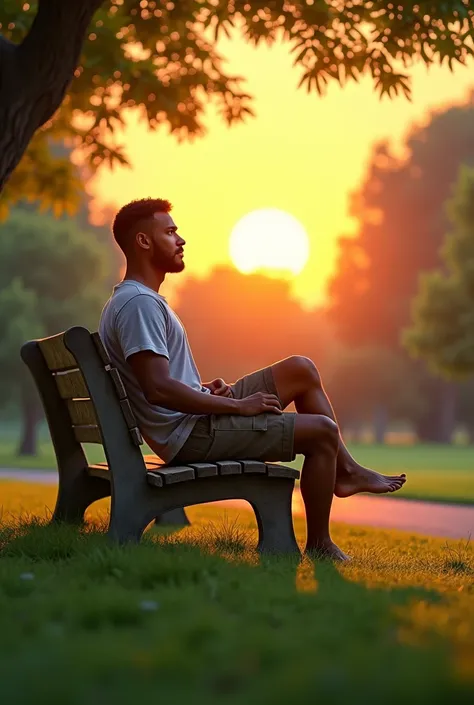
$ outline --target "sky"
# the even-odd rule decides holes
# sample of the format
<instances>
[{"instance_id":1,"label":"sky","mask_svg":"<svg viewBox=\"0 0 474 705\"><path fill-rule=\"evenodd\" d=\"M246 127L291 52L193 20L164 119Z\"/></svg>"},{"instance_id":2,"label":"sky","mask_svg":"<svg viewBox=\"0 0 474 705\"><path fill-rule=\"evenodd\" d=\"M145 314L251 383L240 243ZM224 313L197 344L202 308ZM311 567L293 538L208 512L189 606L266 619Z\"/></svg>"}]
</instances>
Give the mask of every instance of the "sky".
<instances>
[{"instance_id":1,"label":"sky","mask_svg":"<svg viewBox=\"0 0 474 705\"><path fill-rule=\"evenodd\" d=\"M216 265L231 264L229 243L231 232L239 220L254 210L274 208L287 212L301 223L309 237L309 255L306 265L299 274L274 272L290 279L293 294L306 309L324 303L326 283L335 266L338 236L354 233L357 225L348 215L348 196L363 179L374 142L389 138L398 150L411 125L425 122L430 110L464 102L474 83L474 63L456 67L452 74L446 66L427 68L420 63L412 69L412 103L403 96L380 99L369 77L342 87L335 83L329 85L325 97L297 88L301 70L293 67L289 44L253 47L235 35L219 42L219 50L229 59L226 69L247 77L245 90L254 96L255 117L228 128L211 105L205 119L208 135L191 143L179 143L164 127L152 132L132 113L128 113L126 131L118 137L127 147L131 168L100 169L90 187L98 202L118 207L132 199L150 196L169 199L173 205L172 215L186 243L186 270L179 277L170 276L160 290L173 304L185 275L206 276ZM290 232L287 245L291 252Z\"/></svg>"}]
</instances>

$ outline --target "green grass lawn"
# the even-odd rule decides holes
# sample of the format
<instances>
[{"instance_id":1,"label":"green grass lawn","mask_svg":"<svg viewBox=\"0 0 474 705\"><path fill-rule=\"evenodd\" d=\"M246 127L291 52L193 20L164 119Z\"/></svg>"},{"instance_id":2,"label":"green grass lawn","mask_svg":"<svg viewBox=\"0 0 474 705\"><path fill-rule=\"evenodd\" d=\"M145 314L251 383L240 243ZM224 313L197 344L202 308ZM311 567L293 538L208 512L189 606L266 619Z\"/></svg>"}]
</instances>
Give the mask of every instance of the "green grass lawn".
<instances>
[{"instance_id":1,"label":"green grass lawn","mask_svg":"<svg viewBox=\"0 0 474 705\"><path fill-rule=\"evenodd\" d=\"M48 508L54 505L55 488L3 481L0 486L3 508L0 527L0 700L3 705L79 705L160 702L172 705L299 705L318 702L328 705L376 705L468 703L474 695L472 660L474 653L474 551L472 545L390 531L334 526L333 537L353 558L352 564L341 566L306 559L260 558L253 549L256 535L252 514L218 507L194 507L189 510L193 526L167 534L149 530L140 545L121 548L111 545L103 534L106 523L107 501L98 502L89 512L87 529L44 526ZM304 521L296 518L295 526L301 546L304 541Z\"/></svg>"},{"instance_id":2,"label":"green grass lawn","mask_svg":"<svg viewBox=\"0 0 474 705\"><path fill-rule=\"evenodd\" d=\"M474 500L474 448L467 446L446 446L430 445L400 446L354 445L349 446L351 452L358 461L368 466L388 474L392 473L407 472L408 480L404 488L392 497L409 498L472 504ZM41 443L39 456L20 458L15 455L15 446L13 441L2 440L0 444L0 467L45 468L56 468L56 462L51 444L46 441ZM102 447L91 445L86 447L90 462L99 462L104 460ZM299 455L291 465L300 469L304 458ZM144 445L144 453L151 453L150 449Z\"/></svg>"}]
</instances>

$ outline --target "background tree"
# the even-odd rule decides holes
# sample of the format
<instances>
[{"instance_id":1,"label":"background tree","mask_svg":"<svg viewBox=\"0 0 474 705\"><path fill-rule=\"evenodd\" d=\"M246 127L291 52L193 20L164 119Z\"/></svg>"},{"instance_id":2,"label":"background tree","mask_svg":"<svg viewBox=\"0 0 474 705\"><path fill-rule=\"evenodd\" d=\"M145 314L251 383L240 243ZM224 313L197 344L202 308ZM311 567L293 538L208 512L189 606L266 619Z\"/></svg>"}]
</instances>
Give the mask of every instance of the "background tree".
<instances>
[{"instance_id":1,"label":"background tree","mask_svg":"<svg viewBox=\"0 0 474 705\"><path fill-rule=\"evenodd\" d=\"M419 291L413 302L413 324L403 333L404 344L413 356L424 359L435 373L448 379L465 379L474 376L474 168L461 167L452 198L446 203L446 211L452 224L452 230L447 236L441 251L444 269L426 273L420 277Z\"/></svg>"},{"instance_id":2,"label":"background tree","mask_svg":"<svg viewBox=\"0 0 474 705\"><path fill-rule=\"evenodd\" d=\"M46 147L49 137L71 137L82 146L93 168L104 162L126 162L124 150L113 141L113 129L122 123L123 108L135 106L153 128L164 123L180 140L205 134L202 120L207 99L216 99L223 118L230 124L252 114L251 97L242 88L242 77L226 73L216 42L222 32L228 35L234 25L253 44L284 39L296 54L294 62L301 70L300 84L321 94L329 81L347 82L369 73L379 94L411 93L408 68L415 58L426 63L464 63L473 52L474 16L469 0L453 0L442 3L428 3L411 0L405 3L320 0L287 3L282 0L178 0L40 0L22 5L14 0L4 0L0 12L1 29L0 44L0 192L40 126L45 128L35 136L36 164L40 177L28 180L35 197L42 197L41 176L51 168ZM8 198L14 200L18 182L9 188ZM26 166L20 169L26 178Z\"/></svg>"},{"instance_id":3,"label":"background tree","mask_svg":"<svg viewBox=\"0 0 474 705\"><path fill-rule=\"evenodd\" d=\"M96 330L101 309L108 295L109 270L111 261L109 245L98 241L93 232L80 229L74 221L55 220L51 215L14 211L4 227L0 244L0 327L2 334L0 341L0 386L2 390L2 406L14 401L21 404L23 428L19 452L34 455L36 448L36 429L40 414L37 397L30 380L28 371L18 354L21 344L31 338L57 333L72 325L83 325Z\"/></svg>"},{"instance_id":4,"label":"background tree","mask_svg":"<svg viewBox=\"0 0 474 705\"><path fill-rule=\"evenodd\" d=\"M351 195L350 213L359 223L355 236L340 237L338 245L339 251L335 274L329 284L332 317L341 340L351 344L381 344L394 349L400 347L400 332L409 321L411 300L416 292L419 272L428 271L441 264L439 253L448 224L443 204L449 196L461 164L474 164L474 91L466 104L433 113L427 125L411 129L404 146L409 156L402 160L393 155L388 142L374 146L366 176L360 188Z\"/></svg>"},{"instance_id":5,"label":"background tree","mask_svg":"<svg viewBox=\"0 0 474 705\"><path fill-rule=\"evenodd\" d=\"M216 377L221 377L232 383L242 376L293 354L310 356L324 374L330 352L332 335L323 311L314 310L307 313L291 295L289 282L257 274L245 275L230 267L221 266L213 270L207 278L188 277L180 290L176 310L185 325L196 362L204 382Z\"/></svg>"},{"instance_id":6,"label":"background tree","mask_svg":"<svg viewBox=\"0 0 474 705\"><path fill-rule=\"evenodd\" d=\"M329 283L330 313L341 341L352 346L381 345L403 355L404 349L400 341L401 332L410 322L410 303L416 292L419 274L441 265L439 252L448 224L443 207L462 163L474 164L474 93L466 104L433 113L428 124L412 129L405 143L407 157L403 159L395 157L388 143L378 144L374 149L365 180L351 198L350 212L359 222L355 236L340 237L336 274ZM451 435L454 418L456 385L435 378L427 373L422 362L417 362L414 367L419 376L421 394L427 401L426 414L416 417L417 433L425 440L448 441Z\"/></svg>"},{"instance_id":7,"label":"background tree","mask_svg":"<svg viewBox=\"0 0 474 705\"><path fill-rule=\"evenodd\" d=\"M378 346L363 346L355 348L340 347L332 352L331 364L325 385L335 409L340 426L356 432L364 422L373 426L376 443L384 443L389 420L414 419L424 411L424 401L419 389L419 382L406 358L389 349Z\"/></svg>"}]
</instances>

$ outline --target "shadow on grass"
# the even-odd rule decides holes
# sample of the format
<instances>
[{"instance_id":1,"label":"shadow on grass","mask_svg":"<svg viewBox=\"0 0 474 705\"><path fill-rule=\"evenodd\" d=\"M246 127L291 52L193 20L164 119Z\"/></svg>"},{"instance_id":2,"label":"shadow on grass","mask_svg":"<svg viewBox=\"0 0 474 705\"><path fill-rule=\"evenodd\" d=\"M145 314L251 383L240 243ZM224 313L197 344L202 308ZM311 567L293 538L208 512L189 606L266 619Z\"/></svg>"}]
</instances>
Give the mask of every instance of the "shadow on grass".
<instances>
[{"instance_id":1,"label":"shadow on grass","mask_svg":"<svg viewBox=\"0 0 474 705\"><path fill-rule=\"evenodd\" d=\"M254 549L255 535L243 528L236 518L179 531L160 528L147 532L139 546L116 547L104 537L105 522L82 530L68 526L49 525L31 518L0 528L0 688L9 703L110 702L120 705L159 696L164 702L214 705L223 702L265 705L312 702L315 698L328 705L350 702L356 705L460 702L469 695L469 685L454 678L446 644L432 638L421 646L402 642L401 627L413 603L439 604L439 593L419 587L368 586L362 558L347 567L295 557L258 556ZM371 570L384 568L378 556L373 554Z\"/></svg>"}]
</instances>

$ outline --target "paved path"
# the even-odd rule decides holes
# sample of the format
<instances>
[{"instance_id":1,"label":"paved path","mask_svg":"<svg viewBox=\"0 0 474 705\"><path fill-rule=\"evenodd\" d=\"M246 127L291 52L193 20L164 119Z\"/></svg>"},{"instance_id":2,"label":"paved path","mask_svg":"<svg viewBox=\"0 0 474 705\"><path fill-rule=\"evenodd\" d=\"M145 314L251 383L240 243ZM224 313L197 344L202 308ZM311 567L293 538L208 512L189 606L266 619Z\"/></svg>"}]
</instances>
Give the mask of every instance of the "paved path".
<instances>
[{"instance_id":1,"label":"paved path","mask_svg":"<svg viewBox=\"0 0 474 705\"><path fill-rule=\"evenodd\" d=\"M474 506L467 506L363 495L359 495L346 499L334 498L331 516L331 520L356 525L365 525L386 528L393 528L435 536L466 539L474 535ZM0 479L11 479L33 483L56 485L58 480L56 471L0 469ZM293 513L304 514L304 507L299 489L296 489L293 496ZM227 500L219 503L228 506L247 508L247 503L242 500Z\"/></svg>"}]
</instances>

